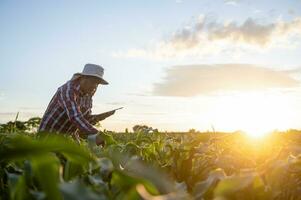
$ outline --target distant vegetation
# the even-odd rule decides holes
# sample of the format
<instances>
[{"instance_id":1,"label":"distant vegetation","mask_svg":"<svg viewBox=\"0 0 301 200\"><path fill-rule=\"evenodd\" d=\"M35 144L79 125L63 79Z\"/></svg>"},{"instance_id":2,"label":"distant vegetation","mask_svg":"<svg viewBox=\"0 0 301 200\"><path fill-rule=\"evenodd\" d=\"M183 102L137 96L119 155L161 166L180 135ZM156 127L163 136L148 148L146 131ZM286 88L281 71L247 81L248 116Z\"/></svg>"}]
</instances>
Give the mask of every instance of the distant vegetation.
<instances>
[{"instance_id":1,"label":"distant vegetation","mask_svg":"<svg viewBox=\"0 0 301 200\"><path fill-rule=\"evenodd\" d=\"M153 200L158 199L240 199L249 200L284 199L300 199L301 189L301 135L299 130L292 130L285 132L276 132L260 140L251 139L240 133L200 133L192 129L186 133L172 133L160 132L156 129L143 125L134 126L132 132L128 130L124 133L104 132L106 144L103 148L89 144L83 140L79 144L70 137L50 134L41 135L35 133L41 119L33 118L25 122L16 121L0 125L0 199L79 199L149 199Z\"/></svg>"}]
</instances>

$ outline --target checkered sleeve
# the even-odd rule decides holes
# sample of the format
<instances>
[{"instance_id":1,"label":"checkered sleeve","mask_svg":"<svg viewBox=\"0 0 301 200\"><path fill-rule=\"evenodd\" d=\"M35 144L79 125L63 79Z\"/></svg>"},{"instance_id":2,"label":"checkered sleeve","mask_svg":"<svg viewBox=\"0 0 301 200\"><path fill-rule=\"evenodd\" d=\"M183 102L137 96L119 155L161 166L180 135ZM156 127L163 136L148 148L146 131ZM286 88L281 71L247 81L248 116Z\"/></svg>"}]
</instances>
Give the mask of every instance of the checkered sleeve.
<instances>
[{"instance_id":1,"label":"checkered sleeve","mask_svg":"<svg viewBox=\"0 0 301 200\"><path fill-rule=\"evenodd\" d=\"M89 135L92 134L96 134L99 130L95 129L89 121L84 118L79 106L76 101L76 97L77 98L79 94L78 93L73 87L70 82L61 88L60 98L62 105L66 112L70 121L77 127L80 131Z\"/></svg>"},{"instance_id":2,"label":"checkered sleeve","mask_svg":"<svg viewBox=\"0 0 301 200\"><path fill-rule=\"evenodd\" d=\"M94 125L100 120L97 119L97 115L92 115L91 112L92 114L91 110L92 109L90 109L86 117L86 118L89 122L90 124Z\"/></svg>"},{"instance_id":3,"label":"checkered sleeve","mask_svg":"<svg viewBox=\"0 0 301 200\"><path fill-rule=\"evenodd\" d=\"M87 95L84 101L84 107L87 109L84 114L85 119L87 119L88 120L90 124L95 125L99 120L97 119L97 115L92 115L92 106L93 102L92 95L89 95L88 97Z\"/></svg>"}]
</instances>

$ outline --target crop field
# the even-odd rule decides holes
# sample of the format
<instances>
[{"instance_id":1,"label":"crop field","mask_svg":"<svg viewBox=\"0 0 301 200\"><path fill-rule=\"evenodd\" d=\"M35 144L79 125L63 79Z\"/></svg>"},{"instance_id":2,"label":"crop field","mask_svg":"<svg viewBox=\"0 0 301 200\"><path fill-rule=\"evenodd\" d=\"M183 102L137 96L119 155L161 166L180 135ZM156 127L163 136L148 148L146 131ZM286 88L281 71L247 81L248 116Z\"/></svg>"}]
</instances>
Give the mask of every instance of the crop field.
<instances>
[{"instance_id":1,"label":"crop field","mask_svg":"<svg viewBox=\"0 0 301 200\"><path fill-rule=\"evenodd\" d=\"M39 122L39 118L33 118L26 122L16 121L0 125L0 199L68 199L72 200L81 199L143 199L156 200L179 199L213 199L217 200L232 199L256 200L275 199L301 199L301 133L296 130L290 130L286 132L276 132L259 139L250 138L242 133L222 133L216 132L200 133L196 132L178 133L159 132L155 130L142 129L136 128L134 132L116 133L104 130L105 143L103 147L87 143L86 140L76 141L71 137L53 134L36 134L34 130Z\"/></svg>"}]
</instances>

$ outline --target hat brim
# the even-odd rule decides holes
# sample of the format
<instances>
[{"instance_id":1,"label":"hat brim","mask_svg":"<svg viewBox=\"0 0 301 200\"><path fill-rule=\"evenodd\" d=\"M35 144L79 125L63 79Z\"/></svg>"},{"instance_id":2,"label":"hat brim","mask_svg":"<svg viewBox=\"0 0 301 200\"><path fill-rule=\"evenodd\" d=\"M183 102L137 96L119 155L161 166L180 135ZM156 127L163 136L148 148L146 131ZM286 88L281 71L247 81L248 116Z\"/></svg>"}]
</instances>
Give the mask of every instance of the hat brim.
<instances>
[{"instance_id":1,"label":"hat brim","mask_svg":"<svg viewBox=\"0 0 301 200\"><path fill-rule=\"evenodd\" d=\"M90 76L98 78L99 82L100 80L99 84L106 85L110 84L109 83L101 77L94 74L77 73L75 73L72 78L71 80L74 80L80 77L81 76Z\"/></svg>"}]
</instances>

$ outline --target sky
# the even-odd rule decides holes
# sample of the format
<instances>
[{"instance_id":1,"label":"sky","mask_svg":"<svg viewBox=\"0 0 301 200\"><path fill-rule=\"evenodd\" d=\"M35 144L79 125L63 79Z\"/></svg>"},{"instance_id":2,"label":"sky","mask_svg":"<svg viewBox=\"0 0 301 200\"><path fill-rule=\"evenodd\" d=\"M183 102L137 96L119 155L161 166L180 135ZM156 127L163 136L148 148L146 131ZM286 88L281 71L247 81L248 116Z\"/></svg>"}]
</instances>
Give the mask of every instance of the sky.
<instances>
[{"instance_id":1,"label":"sky","mask_svg":"<svg viewBox=\"0 0 301 200\"><path fill-rule=\"evenodd\" d=\"M0 124L13 120L19 111L19 120L25 120L35 116L42 116L57 88L70 79L74 73L81 72L85 63L96 63L106 68L104 77L110 84L106 86L100 86L93 98L93 113L98 114L121 106L125 107L114 115L102 122L102 129L121 131L127 128L131 129L135 124L145 124L163 131L186 131L192 128L202 131L214 130L227 131L243 130L258 133L277 129L284 130L292 128L301 129L301 4L301 0L164 0L142 1L135 0L121 1L88 0L84 1L57 0L47 1L30 0L26 1L0 0Z\"/></svg>"}]
</instances>

